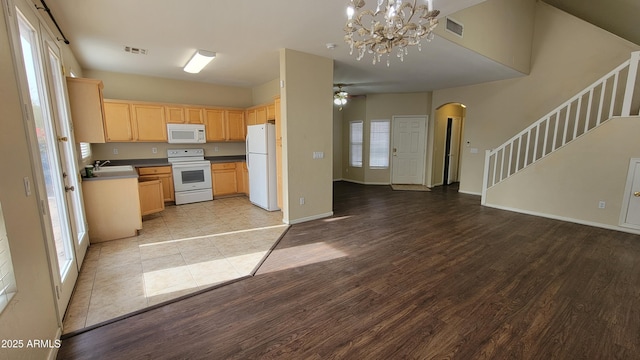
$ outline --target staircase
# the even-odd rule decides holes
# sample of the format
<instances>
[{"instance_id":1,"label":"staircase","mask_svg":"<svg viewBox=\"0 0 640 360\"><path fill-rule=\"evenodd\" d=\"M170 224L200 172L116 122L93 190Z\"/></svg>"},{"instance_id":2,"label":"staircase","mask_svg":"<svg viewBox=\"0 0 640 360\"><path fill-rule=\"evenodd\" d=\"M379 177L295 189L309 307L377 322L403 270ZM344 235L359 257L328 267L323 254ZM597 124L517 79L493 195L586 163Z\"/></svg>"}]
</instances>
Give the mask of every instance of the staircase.
<instances>
[{"instance_id":1,"label":"staircase","mask_svg":"<svg viewBox=\"0 0 640 360\"><path fill-rule=\"evenodd\" d=\"M534 123L495 149L486 151L482 193L482 204L485 204L487 190L555 151L565 146L577 138L598 127L607 120L616 117L626 117L640 115L640 91L634 91L640 88L640 80L638 76L638 67L640 60L640 52L633 52L628 60Z\"/></svg>"}]
</instances>

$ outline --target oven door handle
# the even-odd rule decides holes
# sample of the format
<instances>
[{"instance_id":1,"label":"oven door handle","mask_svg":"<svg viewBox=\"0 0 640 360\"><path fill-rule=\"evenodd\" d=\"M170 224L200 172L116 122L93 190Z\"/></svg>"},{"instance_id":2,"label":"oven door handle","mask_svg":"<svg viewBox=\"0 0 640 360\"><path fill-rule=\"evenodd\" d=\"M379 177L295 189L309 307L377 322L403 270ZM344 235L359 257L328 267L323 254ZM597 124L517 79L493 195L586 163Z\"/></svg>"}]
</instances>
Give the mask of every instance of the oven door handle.
<instances>
[{"instance_id":1,"label":"oven door handle","mask_svg":"<svg viewBox=\"0 0 640 360\"><path fill-rule=\"evenodd\" d=\"M174 169L178 169L193 168L194 170L198 170L203 169L207 166L201 165L185 164L181 164L173 163L172 166Z\"/></svg>"}]
</instances>

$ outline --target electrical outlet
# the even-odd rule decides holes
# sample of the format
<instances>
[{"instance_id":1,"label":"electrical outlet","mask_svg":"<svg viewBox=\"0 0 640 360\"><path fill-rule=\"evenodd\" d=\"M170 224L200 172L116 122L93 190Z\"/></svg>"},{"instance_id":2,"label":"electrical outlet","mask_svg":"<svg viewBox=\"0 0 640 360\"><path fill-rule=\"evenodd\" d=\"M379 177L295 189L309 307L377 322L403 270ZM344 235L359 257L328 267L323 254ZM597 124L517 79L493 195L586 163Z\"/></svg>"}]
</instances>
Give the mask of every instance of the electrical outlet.
<instances>
[{"instance_id":1,"label":"electrical outlet","mask_svg":"<svg viewBox=\"0 0 640 360\"><path fill-rule=\"evenodd\" d=\"M305 203L305 199L304 197L300 197L299 200L300 205L304 205Z\"/></svg>"},{"instance_id":2,"label":"electrical outlet","mask_svg":"<svg viewBox=\"0 0 640 360\"><path fill-rule=\"evenodd\" d=\"M155 147L152 148L152 153L155 154L157 153L157 148Z\"/></svg>"},{"instance_id":3,"label":"electrical outlet","mask_svg":"<svg viewBox=\"0 0 640 360\"><path fill-rule=\"evenodd\" d=\"M604 209L606 206L606 202L604 201L599 201L598 206L599 209Z\"/></svg>"},{"instance_id":4,"label":"electrical outlet","mask_svg":"<svg viewBox=\"0 0 640 360\"><path fill-rule=\"evenodd\" d=\"M116 155L119 153L117 148L113 148L113 154Z\"/></svg>"},{"instance_id":5,"label":"electrical outlet","mask_svg":"<svg viewBox=\"0 0 640 360\"><path fill-rule=\"evenodd\" d=\"M218 152L219 151L219 147L217 146L214 147L214 152Z\"/></svg>"}]
</instances>

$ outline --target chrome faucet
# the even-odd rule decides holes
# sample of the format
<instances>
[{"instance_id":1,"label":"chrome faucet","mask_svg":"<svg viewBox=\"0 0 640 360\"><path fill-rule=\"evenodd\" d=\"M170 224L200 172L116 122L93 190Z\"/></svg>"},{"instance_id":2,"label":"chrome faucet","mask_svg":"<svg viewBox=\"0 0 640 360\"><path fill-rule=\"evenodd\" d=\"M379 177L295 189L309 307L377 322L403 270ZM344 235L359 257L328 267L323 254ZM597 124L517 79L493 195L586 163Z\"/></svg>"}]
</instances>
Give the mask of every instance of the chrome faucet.
<instances>
[{"instance_id":1,"label":"chrome faucet","mask_svg":"<svg viewBox=\"0 0 640 360\"><path fill-rule=\"evenodd\" d=\"M108 160L101 162L98 160L96 160L95 165L95 170L97 170L109 163L111 162Z\"/></svg>"}]
</instances>

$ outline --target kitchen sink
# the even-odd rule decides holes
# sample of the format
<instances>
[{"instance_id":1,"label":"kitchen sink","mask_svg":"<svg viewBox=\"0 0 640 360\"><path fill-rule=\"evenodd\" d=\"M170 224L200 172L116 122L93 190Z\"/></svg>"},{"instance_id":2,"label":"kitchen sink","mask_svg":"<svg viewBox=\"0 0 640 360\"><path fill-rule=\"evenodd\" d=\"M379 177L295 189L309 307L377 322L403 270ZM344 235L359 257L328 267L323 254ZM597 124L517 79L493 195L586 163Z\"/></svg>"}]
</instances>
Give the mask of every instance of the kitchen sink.
<instances>
[{"instance_id":1,"label":"kitchen sink","mask_svg":"<svg viewBox=\"0 0 640 360\"><path fill-rule=\"evenodd\" d=\"M133 171L134 170L133 166L129 165L121 165L119 166L106 166L94 169L94 173L98 174L98 173L119 172Z\"/></svg>"}]
</instances>

